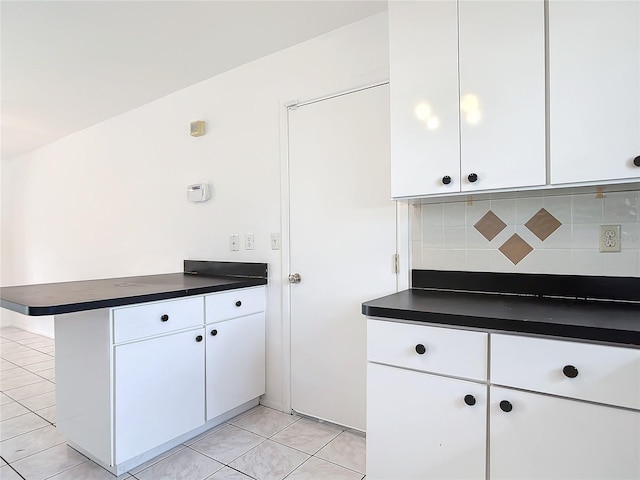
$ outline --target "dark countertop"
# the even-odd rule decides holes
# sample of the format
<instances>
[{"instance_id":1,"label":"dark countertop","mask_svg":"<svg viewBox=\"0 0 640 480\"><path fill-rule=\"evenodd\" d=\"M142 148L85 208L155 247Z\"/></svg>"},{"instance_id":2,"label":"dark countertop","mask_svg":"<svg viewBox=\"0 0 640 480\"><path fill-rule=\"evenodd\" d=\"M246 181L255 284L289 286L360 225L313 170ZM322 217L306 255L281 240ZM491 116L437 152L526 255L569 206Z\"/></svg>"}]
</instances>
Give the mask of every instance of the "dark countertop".
<instances>
[{"instance_id":1,"label":"dark countertop","mask_svg":"<svg viewBox=\"0 0 640 480\"><path fill-rule=\"evenodd\" d=\"M523 333L610 343L626 346L640 346L640 302L630 302L568 298L555 298L544 296L520 295L501 293L491 293L415 288L363 303L361 312L370 317L377 317L392 320L402 320L503 332Z\"/></svg>"},{"instance_id":2,"label":"dark countertop","mask_svg":"<svg viewBox=\"0 0 640 480\"><path fill-rule=\"evenodd\" d=\"M205 275L197 273L178 273L103 279L7 287L0 288L1 307L30 316L53 315L133 304L196 295L267 284L266 271L266 264L247 264L259 266L265 272L264 276ZM231 263L216 262L225 266ZM215 262L202 262L210 264Z\"/></svg>"}]
</instances>

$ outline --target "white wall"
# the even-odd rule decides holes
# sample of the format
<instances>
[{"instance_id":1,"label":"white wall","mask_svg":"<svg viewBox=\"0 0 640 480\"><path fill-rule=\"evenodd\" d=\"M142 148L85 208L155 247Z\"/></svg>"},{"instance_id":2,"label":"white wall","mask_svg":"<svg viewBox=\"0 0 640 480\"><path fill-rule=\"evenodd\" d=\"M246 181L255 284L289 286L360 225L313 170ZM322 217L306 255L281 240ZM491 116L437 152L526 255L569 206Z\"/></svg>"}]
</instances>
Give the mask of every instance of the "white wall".
<instances>
[{"instance_id":1,"label":"white wall","mask_svg":"<svg viewBox=\"0 0 640 480\"><path fill-rule=\"evenodd\" d=\"M388 47L387 16L383 13L243 66L210 79L2 164L2 286L182 271L182 259L200 259L268 262L270 271L267 313L267 392L265 402L279 409L282 405L282 335L281 280L288 272L281 272L281 252L270 250L269 233L281 231L281 143L280 118L288 101L315 98L388 79ZM16 324L34 331L52 334L52 318L27 318L2 310L2 322ZM186 202L186 185L206 181L213 186L212 200L200 205ZM232 233L255 233L255 251L228 251L228 236ZM189 122L199 119L207 121L207 135L195 139L189 135Z\"/></svg>"},{"instance_id":2,"label":"white wall","mask_svg":"<svg viewBox=\"0 0 640 480\"><path fill-rule=\"evenodd\" d=\"M412 206L412 267L419 269L466 270L475 271L538 273L640 277L640 191L631 190L620 192L605 193L603 198L597 198L596 194L558 194L539 197L522 196L478 201L425 204ZM536 237L524 224L543 207L562 224L543 241ZM621 224L621 253L599 253L599 226L603 224ZM515 265L498 249L515 232L534 249ZM474 226L491 209L506 225L503 231L490 241L483 237Z\"/></svg>"}]
</instances>

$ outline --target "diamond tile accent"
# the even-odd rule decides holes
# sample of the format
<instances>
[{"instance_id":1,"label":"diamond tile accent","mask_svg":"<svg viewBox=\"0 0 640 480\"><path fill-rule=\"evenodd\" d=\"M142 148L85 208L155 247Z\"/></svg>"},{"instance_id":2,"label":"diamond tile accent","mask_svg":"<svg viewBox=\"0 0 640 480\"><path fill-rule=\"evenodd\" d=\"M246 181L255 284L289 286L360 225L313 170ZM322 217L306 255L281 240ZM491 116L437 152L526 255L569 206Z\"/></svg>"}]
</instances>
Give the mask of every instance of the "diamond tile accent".
<instances>
[{"instance_id":1,"label":"diamond tile accent","mask_svg":"<svg viewBox=\"0 0 640 480\"><path fill-rule=\"evenodd\" d=\"M496 215L490 210L474 225L474 226L479 233L480 233L489 241L493 240L507 225Z\"/></svg>"},{"instance_id":2,"label":"diamond tile accent","mask_svg":"<svg viewBox=\"0 0 640 480\"><path fill-rule=\"evenodd\" d=\"M530 253L533 249L530 245L517 234L513 234L503 245L499 247L500 252L504 254L514 265L517 264Z\"/></svg>"},{"instance_id":3,"label":"diamond tile accent","mask_svg":"<svg viewBox=\"0 0 640 480\"><path fill-rule=\"evenodd\" d=\"M525 224L528 229L542 241L546 239L563 224L543 207L538 212L531 217Z\"/></svg>"}]
</instances>

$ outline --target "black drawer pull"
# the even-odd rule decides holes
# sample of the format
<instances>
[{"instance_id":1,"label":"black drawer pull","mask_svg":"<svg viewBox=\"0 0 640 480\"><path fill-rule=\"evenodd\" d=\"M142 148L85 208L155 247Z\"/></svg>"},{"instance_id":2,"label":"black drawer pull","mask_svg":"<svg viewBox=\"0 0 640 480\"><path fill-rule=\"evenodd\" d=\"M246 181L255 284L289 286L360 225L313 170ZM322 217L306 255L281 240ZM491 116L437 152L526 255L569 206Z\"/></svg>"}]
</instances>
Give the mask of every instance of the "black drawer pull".
<instances>
[{"instance_id":1,"label":"black drawer pull","mask_svg":"<svg viewBox=\"0 0 640 480\"><path fill-rule=\"evenodd\" d=\"M571 365L565 365L562 371L564 375L568 378L574 378L578 376L579 372L578 370L575 366Z\"/></svg>"},{"instance_id":2,"label":"black drawer pull","mask_svg":"<svg viewBox=\"0 0 640 480\"><path fill-rule=\"evenodd\" d=\"M466 394L468 395L465 395L464 400L465 404L469 406L472 406L476 404L476 400L474 396L470 394Z\"/></svg>"},{"instance_id":3,"label":"black drawer pull","mask_svg":"<svg viewBox=\"0 0 640 480\"><path fill-rule=\"evenodd\" d=\"M415 350L418 354L423 355L426 351L426 347L422 344L418 344L417 346L416 344Z\"/></svg>"},{"instance_id":4,"label":"black drawer pull","mask_svg":"<svg viewBox=\"0 0 640 480\"><path fill-rule=\"evenodd\" d=\"M210 336L215 336L219 333L218 332L216 329L212 329L214 330L211 330L210 334L212 335Z\"/></svg>"},{"instance_id":5,"label":"black drawer pull","mask_svg":"<svg viewBox=\"0 0 640 480\"><path fill-rule=\"evenodd\" d=\"M169 316L167 314L163 314L160 319L161 319L162 322L167 322L169 320Z\"/></svg>"},{"instance_id":6,"label":"black drawer pull","mask_svg":"<svg viewBox=\"0 0 640 480\"><path fill-rule=\"evenodd\" d=\"M512 405L509 401L505 400L504 400L499 403L499 406L502 411L507 413L512 411L513 407Z\"/></svg>"},{"instance_id":7,"label":"black drawer pull","mask_svg":"<svg viewBox=\"0 0 640 480\"><path fill-rule=\"evenodd\" d=\"M199 335L195 338L196 342L202 342L203 338L203 336L201 335Z\"/></svg>"},{"instance_id":8,"label":"black drawer pull","mask_svg":"<svg viewBox=\"0 0 640 480\"><path fill-rule=\"evenodd\" d=\"M235 302L235 306L238 307L240 307L242 304L243 303L239 300Z\"/></svg>"}]
</instances>

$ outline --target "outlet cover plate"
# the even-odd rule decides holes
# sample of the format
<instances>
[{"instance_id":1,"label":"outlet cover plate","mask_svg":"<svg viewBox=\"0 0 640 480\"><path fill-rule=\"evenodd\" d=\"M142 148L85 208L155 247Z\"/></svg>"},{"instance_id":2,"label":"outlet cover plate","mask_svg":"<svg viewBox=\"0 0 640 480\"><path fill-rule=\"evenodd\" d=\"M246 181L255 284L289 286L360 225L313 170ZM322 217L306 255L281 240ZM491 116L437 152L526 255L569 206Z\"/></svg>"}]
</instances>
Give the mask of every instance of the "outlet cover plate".
<instances>
[{"instance_id":1,"label":"outlet cover plate","mask_svg":"<svg viewBox=\"0 0 640 480\"><path fill-rule=\"evenodd\" d=\"M614 252L621 252L621 225L600 225L599 244L599 251L603 253Z\"/></svg>"}]
</instances>

